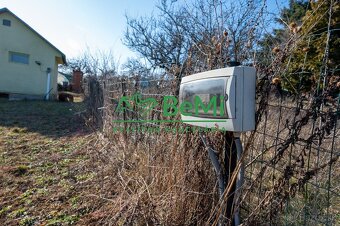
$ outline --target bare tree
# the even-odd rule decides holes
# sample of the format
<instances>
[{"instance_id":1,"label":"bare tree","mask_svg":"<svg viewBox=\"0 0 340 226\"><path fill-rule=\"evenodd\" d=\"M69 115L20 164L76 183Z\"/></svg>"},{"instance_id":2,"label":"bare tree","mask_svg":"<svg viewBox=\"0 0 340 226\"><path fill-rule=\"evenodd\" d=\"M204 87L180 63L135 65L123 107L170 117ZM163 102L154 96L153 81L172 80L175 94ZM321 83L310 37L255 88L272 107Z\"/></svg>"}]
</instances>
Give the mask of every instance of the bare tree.
<instances>
[{"instance_id":1,"label":"bare tree","mask_svg":"<svg viewBox=\"0 0 340 226\"><path fill-rule=\"evenodd\" d=\"M195 0L189 4L178 1L174 1L162 0L158 6L158 16L153 15L146 17L132 18L127 15L127 28L124 38L124 42L128 47L137 52L149 62L152 66L163 68L168 72L178 77L187 72L200 71L205 69L223 67L231 60L245 62L249 61L248 56L256 38L260 35L260 30L258 24L263 15L265 4L258 0L244 0L237 2L223 0L219 1L215 0Z\"/></svg>"},{"instance_id":2,"label":"bare tree","mask_svg":"<svg viewBox=\"0 0 340 226\"><path fill-rule=\"evenodd\" d=\"M150 77L151 73L151 69L144 63L140 60L133 58L128 58L127 60L122 66L123 73L125 73L128 75L126 76L135 77L137 76L142 77Z\"/></svg>"},{"instance_id":3,"label":"bare tree","mask_svg":"<svg viewBox=\"0 0 340 226\"><path fill-rule=\"evenodd\" d=\"M116 62L112 51L106 51L108 52L98 50L94 52L88 48L85 52L80 55L79 57L70 59L67 63L67 65L63 65L59 70L66 72L70 72L71 71L77 69L81 70L86 75L90 76L103 77L112 76L117 74L117 62Z\"/></svg>"}]
</instances>

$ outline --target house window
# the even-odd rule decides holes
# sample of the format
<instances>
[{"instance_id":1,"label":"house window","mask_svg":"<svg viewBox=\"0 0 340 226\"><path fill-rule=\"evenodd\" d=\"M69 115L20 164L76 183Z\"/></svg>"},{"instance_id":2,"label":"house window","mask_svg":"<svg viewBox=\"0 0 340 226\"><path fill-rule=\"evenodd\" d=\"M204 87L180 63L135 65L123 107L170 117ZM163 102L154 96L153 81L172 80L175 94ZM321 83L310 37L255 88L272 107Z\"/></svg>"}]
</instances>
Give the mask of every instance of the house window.
<instances>
[{"instance_id":1,"label":"house window","mask_svg":"<svg viewBox=\"0 0 340 226\"><path fill-rule=\"evenodd\" d=\"M6 19L3 19L3 25L6 26L10 27L11 25L11 21Z\"/></svg>"},{"instance_id":2,"label":"house window","mask_svg":"<svg viewBox=\"0 0 340 226\"><path fill-rule=\"evenodd\" d=\"M12 62L24 64L29 64L29 55L27 54L13 52L9 52L10 56L9 55L10 62Z\"/></svg>"}]
</instances>

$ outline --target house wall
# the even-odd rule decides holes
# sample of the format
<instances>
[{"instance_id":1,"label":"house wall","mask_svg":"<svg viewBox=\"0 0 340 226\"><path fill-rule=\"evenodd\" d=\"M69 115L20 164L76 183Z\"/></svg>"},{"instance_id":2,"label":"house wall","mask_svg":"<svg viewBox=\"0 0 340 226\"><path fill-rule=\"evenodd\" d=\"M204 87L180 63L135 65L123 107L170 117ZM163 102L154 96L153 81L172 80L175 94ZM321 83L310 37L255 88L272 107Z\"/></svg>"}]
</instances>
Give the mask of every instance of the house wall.
<instances>
[{"instance_id":1,"label":"house wall","mask_svg":"<svg viewBox=\"0 0 340 226\"><path fill-rule=\"evenodd\" d=\"M43 98L46 94L47 80L47 68L51 68L51 81L50 88L53 88L49 95L53 100L57 95L57 83L58 65L56 61L56 57L61 57L61 54L16 18L8 13L2 13L0 16L0 92L5 93L12 93L32 95L39 95ZM27 54L29 55L29 64L25 64L10 62L10 52L15 52ZM3 25L3 19L7 19L11 21L11 26L9 27ZM41 65L36 64L36 61L41 62Z\"/></svg>"}]
</instances>

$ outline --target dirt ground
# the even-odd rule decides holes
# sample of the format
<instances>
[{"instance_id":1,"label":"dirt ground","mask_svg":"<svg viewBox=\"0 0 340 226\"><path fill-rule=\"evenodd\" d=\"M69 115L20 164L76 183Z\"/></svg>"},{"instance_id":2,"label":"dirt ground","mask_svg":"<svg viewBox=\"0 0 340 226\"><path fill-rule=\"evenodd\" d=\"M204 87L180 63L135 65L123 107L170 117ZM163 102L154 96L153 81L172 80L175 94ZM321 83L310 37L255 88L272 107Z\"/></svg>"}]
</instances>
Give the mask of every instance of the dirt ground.
<instances>
[{"instance_id":1,"label":"dirt ground","mask_svg":"<svg viewBox=\"0 0 340 226\"><path fill-rule=\"evenodd\" d=\"M76 223L90 212L89 204L81 203L82 190L86 188L85 184L93 179L94 175L83 167L87 164L86 145L93 135L84 125L84 122L78 113L84 110L84 103L70 103L35 101L8 101L0 98L0 225L67 225Z\"/></svg>"}]
</instances>

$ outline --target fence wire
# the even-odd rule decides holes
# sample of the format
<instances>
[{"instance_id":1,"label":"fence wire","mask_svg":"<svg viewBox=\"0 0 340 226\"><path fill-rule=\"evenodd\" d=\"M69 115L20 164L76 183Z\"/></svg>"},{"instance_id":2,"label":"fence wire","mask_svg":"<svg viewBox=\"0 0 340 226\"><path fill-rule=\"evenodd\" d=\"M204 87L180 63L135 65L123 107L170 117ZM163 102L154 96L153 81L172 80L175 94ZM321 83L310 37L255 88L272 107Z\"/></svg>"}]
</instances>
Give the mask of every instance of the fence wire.
<instances>
[{"instance_id":1,"label":"fence wire","mask_svg":"<svg viewBox=\"0 0 340 226\"><path fill-rule=\"evenodd\" d=\"M260 225L270 222L271 225L312 225L321 224L334 225L338 222L339 184L338 162L339 152L339 127L338 123L339 109L339 97L336 98L337 103L332 105L324 105L322 93L309 100L278 95L276 86L268 83L269 88L265 103L258 98L257 103L257 123L256 130L242 135L242 139L246 149L246 157L244 161L245 169L245 182L242 188L241 205L241 219L247 225ZM120 98L138 93L144 98L151 97L156 98L158 102L162 104L162 98L167 95L174 95L174 81L154 80L137 82L133 79L126 79L116 78L117 81L106 80L105 83L96 81L98 88L92 90L91 96L99 96L93 94L93 90L100 90L104 93L103 108L97 110L97 114L106 119L109 115L110 120L101 120L103 130L111 131L113 127L122 126L131 131L135 131L133 135L124 135L137 142L146 137L145 132L137 130L141 127L156 128L164 128L163 124L159 123L155 120L164 120L161 109L156 107L146 113L136 107L134 110L127 110L123 112L115 112ZM123 120L143 120L146 122L134 123L116 123L115 120ZM145 120L151 120L156 122L149 122ZM179 125L170 125L174 127Z\"/></svg>"},{"instance_id":2,"label":"fence wire","mask_svg":"<svg viewBox=\"0 0 340 226\"><path fill-rule=\"evenodd\" d=\"M271 80L281 74L284 81L297 72L288 73L289 69L293 60L290 54L294 44L288 43L267 68L258 68L256 110L256 130L241 135L244 148L245 181L241 189L240 202L240 211L241 221L246 225L336 225L340 223L339 214L340 192L339 149L340 145L339 134L339 88L333 84L340 84L339 77L333 74L338 71L337 67L328 67L329 41L332 35L330 24L332 12L330 7L326 44L318 81L315 89L308 93L295 89L297 95L290 95L282 90L281 86ZM196 146L192 142L199 142L197 134L191 131L190 136L183 134L173 134L170 138L162 132L158 135L139 130L140 127L159 129L171 128L178 129L180 123L158 123L157 120L166 120L159 106L146 110L134 105L132 110L116 111L120 99L125 96L131 96L137 93L143 98L152 97L156 99L158 103L162 103L164 96L176 96L176 91L180 78L163 78L141 79L137 77L125 78L117 76L108 78L92 78L88 80L88 96L93 118L100 126L101 130L107 134L112 134L112 128L123 127L125 145L146 141L148 149L157 144L153 139L164 139L164 143L174 140L182 142L181 151L187 152L200 150L204 151L200 145ZM214 224L210 219L219 215L216 212L219 201L210 191L194 191L194 195L210 194L214 211L202 213L202 220ZM213 134L209 141L216 151L224 145L219 134ZM306 51L301 74L306 74L305 65L308 53ZM139 123L131 123L117 122L117 120L139 120ZM336 89L337 96L329 97ZM155 155L162 155L163 150L159 150ZM310 43L310 36L306 36L308 42L308 48ZM126 134L127 129L134 132ZM180 118L176 117L170 119L175 120ZM283 66L281 62L286 62Z\"/></svg>"}]
</instances>

